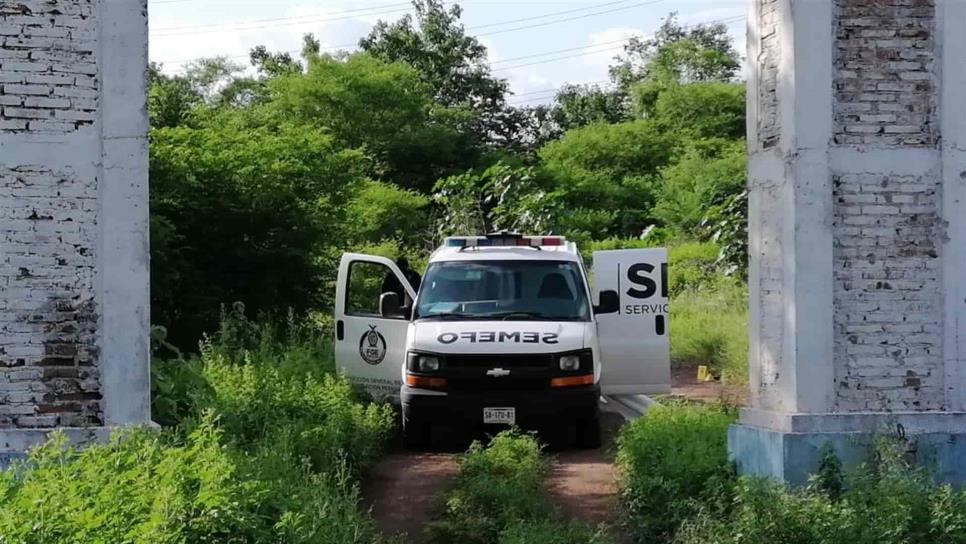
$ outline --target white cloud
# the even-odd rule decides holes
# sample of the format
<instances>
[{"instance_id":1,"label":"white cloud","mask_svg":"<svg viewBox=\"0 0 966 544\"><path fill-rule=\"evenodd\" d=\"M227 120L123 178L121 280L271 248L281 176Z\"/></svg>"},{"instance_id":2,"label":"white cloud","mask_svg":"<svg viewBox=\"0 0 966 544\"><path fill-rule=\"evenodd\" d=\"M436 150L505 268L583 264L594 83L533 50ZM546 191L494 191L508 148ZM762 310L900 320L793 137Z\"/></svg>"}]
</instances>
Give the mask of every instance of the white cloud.
<instances>
[{"instance_id":1,"label":"white cloud","mask_svg":"<svg viewBox=\"0 0 966 544\"><path fill-rule=\"evenodd\" d=\"M487 49L487 58L490 63L496 62L503 58L498 52L495 43L492 39L485 37L481 37L477 40Z\"/></svg>"},{"instance_id":2,"label":"white cloud","mask_svg":"<svg viewBox=\"0 0 966 544\"><path fill-rule=\"evenodd\" d=\"M305 2L270 18L287 20L261 21L265 16L241 18L233 18L230 25L206 26L196 20L172 16L152 18L150 32L150 57L152 61L163 62L167 72L177 72L185 61L204 56L227 56L246 64L248 52L256 45L264 45L273 51L286 51L296 53L301 49L303 35L312 32L324 48L338 46L350 49L370 30L379 19L394 19L403 15L406 11L357 13L357 11L319 7Z\"/></svg>"}]
</instances>

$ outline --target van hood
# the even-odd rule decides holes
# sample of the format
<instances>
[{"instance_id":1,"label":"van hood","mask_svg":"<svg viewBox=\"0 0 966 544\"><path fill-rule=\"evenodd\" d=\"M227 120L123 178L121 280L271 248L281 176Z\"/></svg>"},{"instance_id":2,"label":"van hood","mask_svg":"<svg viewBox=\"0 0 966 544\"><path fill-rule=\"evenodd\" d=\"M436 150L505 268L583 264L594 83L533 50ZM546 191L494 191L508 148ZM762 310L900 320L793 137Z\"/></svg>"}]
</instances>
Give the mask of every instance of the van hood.
<instances>
[{"instance_id":1,"label":"van hood","mask_svg":"<svg viewBox=\"0 0 966 544\"><path fill-rule=\"evenodd\" d=\"M426 321L414 323L412 349L445 354L449 353L472 354L557 353L585 348L586 327L592 322L518 321Z\"/></svg>"}]
</instances>

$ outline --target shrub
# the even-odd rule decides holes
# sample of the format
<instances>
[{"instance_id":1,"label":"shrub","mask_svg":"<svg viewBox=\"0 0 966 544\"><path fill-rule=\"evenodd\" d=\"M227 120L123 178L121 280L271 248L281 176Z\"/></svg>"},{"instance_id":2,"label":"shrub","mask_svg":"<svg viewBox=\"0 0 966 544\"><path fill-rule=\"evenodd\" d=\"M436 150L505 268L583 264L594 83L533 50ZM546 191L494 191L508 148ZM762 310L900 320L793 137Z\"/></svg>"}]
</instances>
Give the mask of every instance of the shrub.
<instances>
[{"instance_id":1,"label":"shrub","mask_svg":"<svg viewBox=\"0 0 966 544\"><path fill-rule=\"evenodd\" d=\"M741 193L746 188L746 155L744 140L723 140L715 139L691 142L678 161L662 170L659 196L653 211L654 216L664 224L677 232L692 236L705 234L702 223L710 208L732 195Z\"/></svg>"},{"instance_id":2,"label":"shrub","mask_svg":"<svg viewBox=\"0 0 966 544\"><path fill-rule=\"evenodd\" d=\"M90 542L187 543L215 542L358 543L374 541L375 530L357 508L358 490L339 470L323 473L311 473L284 448L262 446L252 456L223 445L223 434L210 414L183 438L170 431L162 433L143 431L116 434L109 443L92 445L80 451L67 445L63 435L32 451L27 461L0 476L0 541L13 544L86 543Z\"/></svg>"},{"instance_id":3,"label":"shrub","mask_svg":"<svg viewBox=\"0 0 966 544\"><path fill-rule=\"evenodd\" d=\"M233 442L241 446L256 445L263 441L287 444L299 458L308 458L316 470L336 465L344 459L351 461L353 469L367 466L380 452L393 427L394 413L389 405L354 403L351 386L345 379L318 372L295 372L283 362L265 361L241 364L226 357L213 346L207 346L202 356L205 361L205 373L215 392L211 400L211 408L221 415L221 424Z\"/></svg>"},{"instance_id":4,"label":"shrub","mask_svg":"<svg viewBox=\"0 0 966 544\"><path fill-rule=\"evenodd\" d=\"M703 509L722 510L727 502L733 482L733 472L727 459L726 442L726 427L736 419L732 409L718 405L693 405L677 403L652 407L645 418L638 419L626 425L619 436L617 461L621 476L621 501L623 521L628 530L638 541L647 542L667 541L674 535L682 523Z\"/></svg>"},{"instance_id":5,"label":"shrub","mask_svg":"<svg viewBox=\"0 0 966 544\"><path fill-rule=\"evenodd\" d=\"M549 516L552 512L549 506L542 498L542 484L545 467L540 445L533 436L514 430L498 433L487 447L475 441L460 461L460 471L453 488L444 496L444 513L442 519L431 524L430 531L441 542L497 543L500 532L512 523Z\"/></svg>"},{"instance_id":6,"label":"shrub","mask_svg":"<svg viewBox=\"0 0 966 544\"><path fill-rule=\"evenodd\" d=\"M607 542L603 529L595 530L580 522L562 520L543 495L543 480L546 468L540 445L532 435L516 430L499 432L485 448L480 442L474 442L461 460L459 473L453 487L443 498L443 517L430 525L429 530L435 541L484 544L538 542L573 544Z\"/></svg>"},{"instance_id":7,"label":"shrub","mask_svg":"<svg viewBox=\"0 0 966 544\"><path fill-rule=\"evenodd\" d=\"M963 542L966 538L966 491L955 491L948 485L934 485L927 471L911 466L904 458L904 443L898 449L895 443L880 439L873 460L847 475L844 490L830 493L814 479L806 488L793 488L774 481L755 478L742 478L736 489L733 512L724 516L707 512L688 523L679 535L679 542L685 544L707 544L718 543L753 544L779 542L795 544L922 544Z\"/></svg>"},{"instance_id":8,"label":"shrub","mask_svg":"<svg viewBox=\"0 0 966 544\"><path fill-rule=\"evenodd\" d=\"M370 543L379 539L367 515L360 508L356 478L381 450L394 424L390 406L360 403L347 381L333 375L329 339L298 324L271 327L251 322L235 306L216 333L203 342L200 356L185 360L174 350L174 358L162 360L164 337L155 334L156 356L153 365L155 407L163 407L164 422L173 426L161 432L138 431L115 434L108 444L93 444L80 451L69 447L61 436L33 451L27 461L0 475L0 544L48 544L101 542L174 543Z\"/></svg>"},{"instance_id":9,"label":"shrub","mask_svg":"<svg viewBox=\"0 0 966 544\"><path fill-rule=\"evenodd\" d=\"M504 530L499 537L499 544L603 544L611 542L611 538L604 529L591 527L585 523L555 519L545 519L540 521L515 523Z\"/></svg>"},{"instance_id":10,"label":"shrub","mask_svg":"<svg viewBox=\"0 0 966 544\"><path fill-rule=\"evenodd\" d=\"M324 257L344 247L347 203L365 178L368 161L361 151L347 150L323 127L286 123L256 126L245 112L235 111L222 113L202 126L152 130L150 147L152 322L171 327L172 342L185 349L218 324L219 303L244 299L255 313L275 313L292 306L300 313L332 302L328 284L335 276L337 260Z\"/></svg>"},{"instance_id":11,"label":"shrub","mask_svg":"<svg viewBox=\"0 0 966 544\"><path fill-rule=\"evenodd\" d=\"M669 246L668 251L668 290L671 297L676 297L684 292L712 289L716 286L722 276L716 266L719 250L715 243L703 242L686 242Z\"/></svg>"}]
</instances>

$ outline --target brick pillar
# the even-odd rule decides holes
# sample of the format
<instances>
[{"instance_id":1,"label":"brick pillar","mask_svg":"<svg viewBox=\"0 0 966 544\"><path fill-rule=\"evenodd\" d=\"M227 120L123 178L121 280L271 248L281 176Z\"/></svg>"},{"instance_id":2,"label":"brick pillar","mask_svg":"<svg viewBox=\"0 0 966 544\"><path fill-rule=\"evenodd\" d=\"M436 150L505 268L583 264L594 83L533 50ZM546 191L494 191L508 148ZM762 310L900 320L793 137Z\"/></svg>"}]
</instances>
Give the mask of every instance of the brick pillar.
<instances>
[{"instance_id":1,"label":"brick pillar","mask_svg":"<svg viewBox=\"0 0 966 544\"><path fill-rule=\"evenodd\" d=\"M750 297L750 384L753 402L729 434L729 450L743 472L774 475L798 483L816 468L820 447L830 442L847 461L858 459L863 449L855 438L902 425L922 456L936 462L942 479L966 483L966 277L966 98L966 3L961 0L752 0L748 34Z\"/></svg>"},{"instance_id":2,"label":"brick pillar","mask_svg":"<svg viewBox=\"0 0 966 544\"><path fill-rule=\"evenodd\" d=\"M64 428L78 440L104 433L110 426L149 423L147 120L146 108L147 0L0 0L0 353L0 456L18 452L43 439L51 428Z\"/></svg>"}]
</instances>

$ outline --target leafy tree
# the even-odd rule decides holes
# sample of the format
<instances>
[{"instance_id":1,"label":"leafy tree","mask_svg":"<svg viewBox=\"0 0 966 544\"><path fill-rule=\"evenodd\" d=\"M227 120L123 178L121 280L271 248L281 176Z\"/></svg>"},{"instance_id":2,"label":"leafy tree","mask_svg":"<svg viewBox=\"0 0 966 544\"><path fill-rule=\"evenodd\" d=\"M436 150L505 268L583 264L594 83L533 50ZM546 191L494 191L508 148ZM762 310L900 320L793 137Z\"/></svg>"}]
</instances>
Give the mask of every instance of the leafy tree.
<instances>
[{"instance_id":1,"label":"leafy tree","mask_svg":"<svg viewBox=\"0 0 966 544\"><path fill-rule=\"evenodd\" d=\"M486 47L475 37L467 36L460 20L462 9L455 3L447 9L442 0L413 0L415 17L408 14L392 24L380 20L367 37L360 40L360 48L376 57L391 62L405 62L415 69L424 83L430 88L435 100L445 106L466 106L475 113L473 128L479 138L489 140L495 135L515 134L513 125L520 121L506 106L507 81L493 76L488 63ZM509 121L512 127L504 126Z\"/></svg>"},{"instance_id":2,"label":"leafy tree","mask_svg":"<svg viewBox=\"0 0 966 544\"><path fill-rule=\"evenodd\" d=\"M710 208L721 203L729 197L744 191L746 183L746 160L745 145L742 140L717 140L692 142L680 158L674 164L662 169L660 183L657 193L657 200L652 214L666 225L685 235L699 237L705 234L701 226Z\"/></svg>"},{"instance_id":3,"label":"leafy tree","mask_svg":"<svg viewBox=\"0 0 966 544\"><path fill-rule=\"evenodd\" d=\"M612 125L597 123L567 132L560 140L548 144L538 151L544 167L556 182L556 192L561 196L566 213L561 219L565 229L574 235L578 232L595 239L607 238L614 235L638 236L654 219L650 211L656 197L654 181L660 168L669 163L675 142L649 119Z\"/></svg>"},{"instance_id":4,"label":"leafy tree","mask_svg":"<svg viewBox=\"0 0 966 544\"><path fill-rule=\"evenodd\" d=\"M475 154L464 131L466 116L462 110L442 107L433 101L428 88L413 68L401 63L386 63L367 54L353 54L341 60L327 55L309 57L306 73L292 73L279 76L268 82L269 100L261 112L265 117L263 122L271 123L278 119L310 126L323 127L347 148L363 148L374 161L370 172L373 176L394 181L404 187L428 191L435 179L451 172L474 158Z\"/></svg>"},{"instance_id":5,"label":"leafy tree","mask_svg":"<svg viewBox=\"0 0 966 544\"><path fill-rule=\"evenodd\" d=\"M665 129L686 133L689 138L716 138L743 139L746 130L745 88L743 84L716 82L703 82L683 85L670 85L659 94L650 113ZM643 114L644 105L636 99L635 104L639 113Z\"/></svg>"},{"instance_id":6,"label":"leafy tree","mask_svg":"<svg viewBox=\"0 0 966 544\"><path fill-rule=\"evenodd\" d=\"M155 128L169 128L178 126L211 111L205 111L229 107L240 107L253 103L260 88L260 83L252 78L239 76L244 67L224 57L199 58L187 64L183 75L167 75L162 72L162 65L151 63L148 70L148 104L150 125Z\"/></svg>"},{"instance_id":7,"label":"leafy tree","mask_svg":"<svg viewBox=\"0 0 966 544\"><path fill-rule=\"evenodd\" d=\"M265 77L273 77L296 73L301 73L304 69L303 64L287 52L274 53L269 51L265 45L260 45L253 48L250 52L249 57L251 64L255 67L259 74ZM304 40L307 45L312 38L311 34L305 36Z\"/></svg>"},{"instance_id":8,"label":"leafy tree","mask_svg":"<svg viewBox=\"0 0 966 544\"><path fill-rule=\"evenodd\" d=\"M242 113L228 112L206 126L158 129L152 132L151 159L152 255L152 321L173 331L172 341L184 348L217 323L219 306L243 299L254 314L292 308L297 311L323 306L330 294L325 287L333 277L336 253L343 247L345 206L360 184L366 164L361 152L343 149L321 129L285 123L274 127L258 126Z\"/></svg>"},{"instance_id":9,"label":"leafy tree","mask_svg":"<svg viewBox=\"0 0 966 544\"><path fill-rule=\"evenodd\" d=\"M208 103L216 102L222 90L238 77L244 69L243 65L233 62L225 56L200 58L190 62L185 67L185 77L191 84L194 90Z\"/></svg>"},{"instance_id":10,"label":"leafy tree","mask_svg":"<svg viewBox=\"0 0 966 544\"><path fill-rule=\"evenodd\" d=\"M436 184L433 199L441 211L437 229L439 236L475 234L503 230L537 233L549 233L553 230L557 211L557 202L554 195L549 192L550 181L534 167L515 164L502 160L487 168L470 171L442 179Z\"/></svg>"},{"instance_id":11,"label":"leafy tree","mask_svg":"<svg viewBox=\"0 0 966 544\"><path fill-rule=\"evenodd\" d=\"M702 222L702 226L706 229L706 237L718 244L720 248L718 263L723 269L726 275L735 276L743 280L747 280L748 254L748 190L725 197L721 202L711 207Z\"/></svg>"},{"instance_id":12,"label":"leafy tree","mask_svg":"<svg viewBox=\"0 0 966 544\"><path fill-rule=\"evenodd\" d=\"M203 98L197 91L190 80L184 76L171 76L163 74L161 65L151 62L148 68L148 111L150 126L158 128L167 127L176 127L187 121L193 110L203 103Z\"/></svg>"},{"instance_id":13,"label":"leafy tree","mask_svg":"<svg viewBox=\"0 0 966 544\"><path fill-rule=\"evenodd\" d=\"M724 24L701 24L691 27L678 24L676 13L671 13L663 22L659 30L650 39L631 38L624 48L624 54L617 58L618 63L610 68L611 77L623 89L636 82L681 83L690 83L706 81L730 81L735 78L740 67L740 59Z\"/></svg>"},{"instance_id":14,"label":"leafy tree","mask_svg":"<svg viewBox=\"0 0 966 544\"><path fill-rule=\"evenodd\" d=\"M355 244L362 244L387 240L403 242L407 245L417 245L427 232L427 209L430 199L421 193L400 188L390 183L367 180L362 185L348 205L346 216L350 240Z\"/></svg>"},{"instance_id":15,"label":"leafy tree","mask_svg":"<svg viewBox=\"0 0 966 544\"><path fill-rule=\"evenodd\" d=\"M626 104L626 95L620 91L606 90L597 85L566 85L556 94L555 103L551 111L551 116L556 125L563 131L582 127L592 123L618 123L628 120Z\"/></svg>"}]
</instances>

